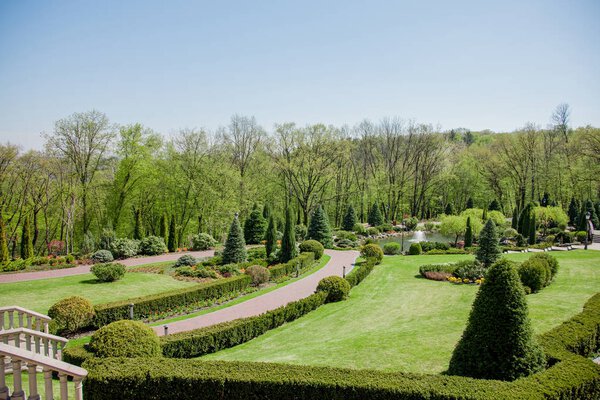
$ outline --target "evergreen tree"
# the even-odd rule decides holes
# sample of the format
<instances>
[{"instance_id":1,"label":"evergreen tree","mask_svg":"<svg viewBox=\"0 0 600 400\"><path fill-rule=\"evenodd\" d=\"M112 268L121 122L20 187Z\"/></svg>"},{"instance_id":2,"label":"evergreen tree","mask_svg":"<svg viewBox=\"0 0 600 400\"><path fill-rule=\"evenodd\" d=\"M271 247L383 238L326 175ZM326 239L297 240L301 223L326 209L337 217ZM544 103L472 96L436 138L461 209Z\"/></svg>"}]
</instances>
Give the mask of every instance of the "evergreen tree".
<instances>
[{"instance_id":1,"label":"evergreen tree","mask_svg":"<svg viewBox=\"0 0 600 400\"><path fill-rule=\"evenodd\" d=\"M550 204L551 203L549 194L546 191L543 195L542 200L541 198L540 205L543 207L548 207Z\"/></svg>"},{"instance_id":2,"label":"evergreen tree","mask_svg":"<svg viewBox=\"0 0 600 400\"><path fill-rule=\"evenodd\" d=\"M267 257L268 257L276 250L277 244L277 233L276 229L275 222L273 215L269 215L269 221L266 234L266 241L265 245Z\"/></svg>"},{"instance_id":3,"label":"evergreen tree","mask_svg":"<svg viewBox=\"0 0 600 400\"><path fill-rule=\"evenodd\" d=\"M264 239L267 226L267 222L263 217L262 213L255 204L253 210L248 217L245 222L244 227L244 232L245 242L248 244L258 244Z\"/></svg>"},{"instance_id":4,"label":"evergreen tree","mask_svg":"<svg viewBox=\"0 0 600 400\"><path fill-rule=\"evenodd\" d=\"M580 207L577 201L573 196L570 201L569 208L568 207L569 224L573 226L577 225L578 221L579 209Z\"/></svg>"},{"instance_id":5,"label":"evergreen tree","mask_svg":"<svg viewBox=\"0 0 600 400\"><path fill-rule=\"evenodd\" d=\"M135 212L135 219L134 232L134 236L133 234L134 239L140 240L144 238L142 215L141 209L136 209Z\"/></svg>"},{"instance_id":6,"label":"evergreen tree","mask_svg":"<svg viewBox=\"0 0 600 400\"><path fill-rule=\"evenodd\" d=\"M516 230L518 231L519 223L519 215L517 207L514 207L512 216L511 227Z\"/></svg>"},{"instance_id":7,"label":"evergreen tree","mask_svg":"<svg viewBox=\"0 0 600 400\"><path fill-rule=\"evenodd\" d=\"M267 203L264 203L262 214L265 221L269 221L271 213L271 209Z\"/></svg>"},{"instance_id":8,"label":"evergreen tree","mask_svg":"<svg viewBox=\"0 0 600 400\"><path fill-rule=\"evenodd\" d=\"M0 204L0 263L10 261L10 258L8 248L8 244L6 232L7 232L3 216L3 209Z\"/></svg>"},{"instance_id":9,"label":"evergreen tree","mask_svg":"<svg viewBox=\"0 0 600 400\"><path fill-rule=\"evenodd\" d=\"M171 218L169 226L168 241L168 248L169 252L175 252L177 249L176 225L175 215L172 215Z\"/></svg>"},{"instance_id":10,"label":"evergreen tree","mask_svg":"<svg viewBox=\"0 0 600 400\"><path fill-rule=\"evenodd\" d=\"M357 220L354 208L350 204L347 208L346 214L345 214L342 225L342 229L348 231L352 231L354 228L354 226L357 222Z\"/></svg>"},{"instance_id":11,"label":"evergreen tree","mask_svg":"<svg viewBox=\"0 0 600 400\"><path fill-rule=\"evenodd\" d=\"M495 262L501 256L501 249L499 243L498 233L495 224L491 218L486 223L479 236L478 245L476 252L476 259L482 263L486 267L488 267Z\"/></svg>"},{"instance_id":12,"label":"evergreen tree","mask_svg":"<svg viewBox=\"0 0 600 400\"><path fill-rule=\"evenodd\" d=\"M380 209L376 202L375 201L369 211L367 222L372 226L379 226L383 224L384 222Z\"/></svg>"},{"instance_id":13,"label":"evergreen tree","mask_svg":"<svg viewBox=\"0 0 600 400\"><path fill-rule=\"evenodd\" d=\"M513 380L543 370L545 366L545 358L541 348L535 341L529 318L525 292L516 269L510 261L502 260L491 267L486 276L485 282L481 286L472 307L467 326L453 353L448 370L448 374L465 376L482 379Z\"/></svg>"},{"instance_id":14,"label":"evergreen tree","mask_svg":"<svg viewBox=\"0 0 600 400\"><path fill-rule=\"evenodd\" d=\"M319 205L312 215L308 229L308 239L315 240L319 242L326 248L331 248L333 245L332 233L327 216L321 205Z\"/></svg>"},{"instance_id":15,"label":"evergreen tree","mask_svg":"<svg viewBox=\"0 0 600 400\"><path fill-rule=\"evenodd\" d=\"M161 215L159 231L160 235L164 240L165 243L168 243L168 228L167 217L165 213Z\"/></svg>"},{"instance_id":16,"label":"evergreen tree","mask_svg":"<svg viewBox=\"0 0 600 400\"><path fill-rule=\"evenodd\" d=\"M536 244L537 231L536 222L536 217L534 212L532 212L530 221L529 225L529 229L528 240L530 245L532 245Z\"/></svg>"},{"instance_id":17,"label":"evergreen tree","mask_svg":"<svg viewBox=\"0 0 600 400\"><path fill-rule=\"evenodd\" d=\"M488 209L490 211L501 211L501 206L497 199L493 199L490 203Z\"/></svg>"},{"instance_id":18,"label":"evergreen tree","mask_svg":"<svg viewBox=\"0 0 600 400\"><path fill-rule=\"evenodd\" d=\"M232 222L225 244L222 257L223 257L223 264L240 263L245 262L247 258L247 254L245 246L244 236L239 221L237 213L236 213Z\"/></svg>"},{"instance_id":19,"label":"evergreen tree","mask_svg":"<svg viewBox=\"0 0 600 400\"><path fill-rule=\"evenodd\" d=\"M470 196L467 201L466 206L467 209L471 209L474 208L474 202L472 198Z\"/></svg>"},{"instance_id":20,"label":"evergreen tree","mask_svg":"<svg viewBox=\"0 0 600 400\"><path fill-rule=\"evenodd\" d=\"M586 212L590 212L590 220L593 224L596 229L600 226L600 220L593 203L591 200L587 200L586 203L585 208L586 206Z\"/></svg>"},{"instance_id":21,"label":"evergreen tree","mask_svg":"<svg viewBox=\"0 0 600 400\"><path fill-rule=\"evenodd\" d=\"M285 263L296 257L297 254L295 236L295 228L292 219L291 212L288 205L285 214L285 225L284 232L281 244L281 249L280 262Z\"/></svg>"},{"instance_id":22,"label":"evergreen tree","mask_svg":"<svg viewBox=\"0 0 600 400\"><path fill-rule=\"evenodd\" d=\"M452 215L454 214L454 210L452 204L453 203L448 203L445 208L444 214L448 215Z\"/></svg>"},{"instance_id":23,"label":"evergreen tree","mask_svg":"<svg viewBox=\"0 0 600 400\"><path fill-rule=\"evenodd\" d=\"M471 224L471 220L470 215L468 218L467 216L466 227L464 245L466 247L472 247L473 243L473 233Z\"/></svg>"},{"instance_id":24,"label":"evergreen tree","mask_svg":"<svg viewBox=\"0 0 600 400\"><path fill-rule=\"evenodd\" d=\"M32 239L31 229L30 225L29 216L25 215L22 229L21 248L21 259L27 259L32 258L34 254Z\"/></svg>"},{"instance_id":25,"label":"evergreen tree","mask_svg":"<svg viewBox=\"0 0 600 400\"><path fill-rule=\"evenodd\" d=\"M523 209L520 214L519 219L518 232L524 236L524 237L528 237L530 232L530 223L531 215L533 211L533 203L528 203Z\"/></svg>"}]
</instances>

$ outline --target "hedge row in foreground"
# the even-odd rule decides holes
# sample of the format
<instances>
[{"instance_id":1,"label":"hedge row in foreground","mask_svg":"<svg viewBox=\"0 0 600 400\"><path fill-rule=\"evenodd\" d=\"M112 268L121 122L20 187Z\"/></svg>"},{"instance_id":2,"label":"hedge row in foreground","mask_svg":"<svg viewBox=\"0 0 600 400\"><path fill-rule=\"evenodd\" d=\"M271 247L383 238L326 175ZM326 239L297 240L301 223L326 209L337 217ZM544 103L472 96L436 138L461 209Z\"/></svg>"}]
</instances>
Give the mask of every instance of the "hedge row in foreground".
<instances>
[{"instance_id":1,"label":"hedge row in foreground","mask_svg":"<svg viewBox=\"0 0 600 400\"><path fill-rule=\"evenodd\" d=\"M169 359L91 359L84 364L90 373L84 383L84 391L87 400L102 400L116 398L141 399L160 399L176 394L178 399L313 399L317 398L358 400L363 399L463 399L594 399L600 397L600 367L584 357L599 347L600 317L600 293L587 302L582 312L539 338L549 356L551 366L544 371L512 382L476 379L453 376L399 373L262 363L232 362L205 362L201 360Z\"/></svg>"},{"instance_id":2,"label":"hedge row in foreground","mask_svg":"<svg viewBox=\"0 0 600 400\"><path fill-rule=\"evenodd\" d=\"M355 267L349 274L347 274L345 278L349 283L351 287L357 286L361 282L371 273L377 263L377 258L369 258L359 266Z\"/></svg>"},{"instance_id":3,"label":"hedge row in foreground","mask_svg":"<svg viewBox=\"0 0 600 400\"><path fill-rule=\"evenodd\" d=\"M269 268L270 274L270 279L275 280L283 276L292 274L297 271L301 274L310 267L312 266L315 260L315 255L311 252L305 252L285 263L276 265Z\"/></svg>"}]
</instances>

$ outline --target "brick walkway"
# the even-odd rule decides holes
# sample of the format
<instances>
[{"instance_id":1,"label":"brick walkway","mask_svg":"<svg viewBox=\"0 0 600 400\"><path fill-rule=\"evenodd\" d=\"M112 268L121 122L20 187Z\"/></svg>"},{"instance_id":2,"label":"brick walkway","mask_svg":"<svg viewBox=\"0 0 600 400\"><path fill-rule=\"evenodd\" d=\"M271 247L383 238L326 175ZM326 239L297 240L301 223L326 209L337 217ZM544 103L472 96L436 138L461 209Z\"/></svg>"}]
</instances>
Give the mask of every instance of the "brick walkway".
<instances>
[{"instance_id":1,"label":"brick walkway","mask_svg":"<svg viewBox=\"0 0 600 400\"><path fill-rule=\"evenodd\" d=\"M322 278L333 275L342 276L344 265L347 273L351 270L355 260L360 254L356 251L339 251L328 250L324 252L332 257L327 265L316 272L302 279L273 291L230 307L188 319L167 324L169 334L187 331L233 320L240 318L254 316L287 304L287 303L307 297L315 291L318 283ZM164 325L153 327L157 334L164 335Z\"/></svg>"},{"instance_id":2,"label":"brick walkway","mask_svg":"<svg viewBox=\"0 0 600 400\"><path fill-rule=\"evenodd\" d=\"M75 267L44 271L28 272L8 274L0 274L0 283L8 283L61 277L85 274L90 272L91 265L83 265ZM163 255L133 258L116 261L128 267L136 266L144 264L168 261L175 261L184 254L190 254L198 258L214 256L214 250L208 250L206 251L188 252L164 254Z\"/></svg>"}]
</instances>

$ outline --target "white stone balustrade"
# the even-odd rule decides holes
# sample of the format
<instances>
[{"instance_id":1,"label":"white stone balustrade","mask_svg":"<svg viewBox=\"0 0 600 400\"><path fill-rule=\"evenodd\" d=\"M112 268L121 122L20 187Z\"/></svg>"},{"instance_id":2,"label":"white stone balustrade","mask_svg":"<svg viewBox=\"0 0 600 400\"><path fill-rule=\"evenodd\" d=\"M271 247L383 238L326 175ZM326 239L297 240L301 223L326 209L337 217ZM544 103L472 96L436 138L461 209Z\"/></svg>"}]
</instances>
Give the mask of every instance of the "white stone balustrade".
<instances>
[{"instance_id":1,"label":"white stone balustrade","mask_svg":"<svg viewBox=\"0 0 600 400\"><path fill-rule=\"evenodd\" d=\"M0 331L7 329L20 328L26 328L43 332L48 333L48 325L51 320L51 318L45 315L17 306L9 306L7 307L0 307Z\"/></svg>"},{"instance_id":2,"label":"white stone balustrade","mask_svg":"<svg viewBox=\"0 0 600 400\"><path fill-rule=\"evenodd\" d=\"M39 331L33 330L26 328L12 328L14 329L2 330L0 332L0 342L6 344L21 348L59 360L61 359L62 351L68 342L68 339L58 336Z\"/></svg>"},{"instance_id":3,"label":"white stone balustrade","mask_svg":"<svg viewBox=\"0 0 600 400\"><path fill-rule=\"evenodd\" d=\"M84 369L35 352L0 342L0 400L40 400L41 398L38 392L37 373L40 368L44 373L44 399L53 400L52 372L57 372L60 383L60 400L68 400L68 378L71 377L73 382L74 398L78 400L83 400L82 382L88 372ZM13 385L12 392L6 385L7 363L12 367L13 375ZM27 396L22 384L22 368L26 366L28 377L28 394Z\"/></svg>"}]
</instances>

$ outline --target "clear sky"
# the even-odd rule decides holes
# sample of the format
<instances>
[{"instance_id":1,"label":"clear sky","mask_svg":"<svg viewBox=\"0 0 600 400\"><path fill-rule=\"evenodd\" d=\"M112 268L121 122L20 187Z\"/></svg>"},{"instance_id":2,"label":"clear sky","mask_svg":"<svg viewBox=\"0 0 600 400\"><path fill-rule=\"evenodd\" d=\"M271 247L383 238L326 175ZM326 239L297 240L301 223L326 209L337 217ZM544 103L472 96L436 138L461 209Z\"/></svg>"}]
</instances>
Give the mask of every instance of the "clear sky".
<instances>
[{"instance_id":1,"label":"clear sky","mask_svg":"<svg viewBox=\"0 0 600 400\"><path fill-rule=\"evenodd\" d=\"M529 121L545 126L554 107L563 101L571 104L573 125L600 125L600 0L404 1L127 1L60 1L0 0L0 142L12 141L26 147L40 147L40 132L52 132L54 121L76 112L96 109L106 113L113 123L140 123L168 135L182 128L204 127L210 129L226 124L233 113L252 115L268 130L277 122L353 124L365 118L376 119L389 115L440 125L444 129L463 127L473 129L512 130Z\"/></svg>"}]
</instances>

